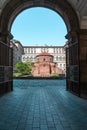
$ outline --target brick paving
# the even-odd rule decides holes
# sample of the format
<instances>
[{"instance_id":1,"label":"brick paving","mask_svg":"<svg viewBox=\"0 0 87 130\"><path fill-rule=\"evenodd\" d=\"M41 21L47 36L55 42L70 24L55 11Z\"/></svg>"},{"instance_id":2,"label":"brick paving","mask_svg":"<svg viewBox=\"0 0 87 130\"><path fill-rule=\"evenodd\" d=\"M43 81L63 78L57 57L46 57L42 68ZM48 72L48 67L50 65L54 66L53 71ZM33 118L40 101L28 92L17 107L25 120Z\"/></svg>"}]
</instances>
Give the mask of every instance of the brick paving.
<instances>
[{"instance_id":1,"label":"brick paving","mask_svg":"<svg viewBox=\"0 0 87 130\"><path fill-rule=\"evenodd\" d=\"M3 95L5 96L0 97L0 130L87 130L87 100L80 98L72 94L65 89L65 81L63 80L15 80L14 83L14 91L10 93Z\"/></svg>"}]
</instances>

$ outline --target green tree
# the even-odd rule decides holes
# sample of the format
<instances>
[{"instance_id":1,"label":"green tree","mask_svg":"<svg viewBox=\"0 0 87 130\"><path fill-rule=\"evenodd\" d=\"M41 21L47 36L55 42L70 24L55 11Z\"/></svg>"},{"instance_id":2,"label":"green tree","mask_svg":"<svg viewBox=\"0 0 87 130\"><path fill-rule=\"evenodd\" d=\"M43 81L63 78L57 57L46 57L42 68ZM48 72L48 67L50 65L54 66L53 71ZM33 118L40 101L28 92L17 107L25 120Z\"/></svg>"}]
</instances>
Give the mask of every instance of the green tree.
<instances>
[{"instance_id":1,"label":"green tree","mask_svg":"<svg viewBox=\"0 0 87 130\"><path fill-rule=\"evenodd\" d=\"M18 71L19 72L23 74L28 74L28 67L25 63L21 62L18 62L15 66Z\"/></svg>"},{"instance_id":2,"label":"green tree","mask_svg":"<svg viewBox=\"0 0 87 130\"><path fill-rule=\"evenodd\" d=\"M28 62L26 62L27 67L28 65L29 70L29 74L31 74L32 67L34 66L34 63L30 61Z\"/></svg>"},{"instance_id":3,"label":"green tree","mask_svg":"<svg viewBox=\"0 0 87 130\"><path fill-rule=\"evenodd\" d=\"M22 74L31 74L32 66L33 68L33 63L31 62L22 63L24 62L18 62L15 66L19 73L20 72Z\"/></svg>"}]
</instances>

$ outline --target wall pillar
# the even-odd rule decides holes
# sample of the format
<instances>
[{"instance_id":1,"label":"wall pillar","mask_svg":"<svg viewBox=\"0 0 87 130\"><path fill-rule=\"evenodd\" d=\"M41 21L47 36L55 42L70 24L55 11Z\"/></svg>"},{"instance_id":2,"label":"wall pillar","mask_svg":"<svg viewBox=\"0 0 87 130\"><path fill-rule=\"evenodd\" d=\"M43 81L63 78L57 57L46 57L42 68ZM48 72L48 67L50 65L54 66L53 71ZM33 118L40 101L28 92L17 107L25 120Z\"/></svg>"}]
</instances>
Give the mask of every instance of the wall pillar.
<instances>
[{"instance_id":1,"label":"wall pillar","mask_svg":"<svg viewBox=\"0 0 87 130\"><path fill-rule=\"evenodd\" d=\"M12 35L8 32L6 33L0 33L0 95L13 90L13 51L10 47L10 40L12 37Z\"/></svg>"},{"instance_id":2,"label":"wall pillar","mask_svg":"<svg viewBox=\"0 0 87 130\"><path fill-rule=\"evenodd\" d=\"M79 33L79 55L80 69L80 83L81 93L82 95L86 94L87 96L87 30L80 30Z\"/></svg>"},{"instance_id":3,"label":"wall pillar","mask_svg":"<svg viewBox=\"0 0 87 130\"><path fill-rule=\"evenodd\" d=\"M13 37L13 35L8 31L6 32L0 32L0 41L4 42L5 44L10 45L10 41Z\"/></svg>"},{"instance_id":4,"label":"wall pillar","mask_svg":"<svg viewBox=\"0 0 87 130\"><path fill-rule=\"evenodd\" d=\"M80 87L79 82L80 84L79 73L79 53L78 38L78 33L74 31L70 31L66 36L67 40L68 38L68 42L67 42L65 47L66 49L66 89L78 95L79 97L80 95Z\"/></svg>"}]
</instances>

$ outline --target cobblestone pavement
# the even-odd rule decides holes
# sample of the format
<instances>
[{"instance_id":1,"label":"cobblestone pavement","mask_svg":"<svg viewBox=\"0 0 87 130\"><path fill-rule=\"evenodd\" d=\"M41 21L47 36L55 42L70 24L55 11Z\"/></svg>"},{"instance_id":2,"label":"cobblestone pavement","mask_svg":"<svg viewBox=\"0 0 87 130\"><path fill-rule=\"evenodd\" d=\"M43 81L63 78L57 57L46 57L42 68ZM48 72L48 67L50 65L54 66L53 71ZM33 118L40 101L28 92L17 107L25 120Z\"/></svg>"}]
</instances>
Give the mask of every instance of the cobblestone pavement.
<instances>
[{"instance_id":1,"label":"cobblestone pavement","mask_svg":"<svg viewBox=\"0 0 87 130\"><path fill-rule=\"evenodd\" d=\"M14 91L10 93L3 95L5 96L0 97L0 130L87 130L87 100L83 99L80 98L72 94L65 89L65 81L63 80L15 80L14 83Z\"/></svg>"}]
</instances>

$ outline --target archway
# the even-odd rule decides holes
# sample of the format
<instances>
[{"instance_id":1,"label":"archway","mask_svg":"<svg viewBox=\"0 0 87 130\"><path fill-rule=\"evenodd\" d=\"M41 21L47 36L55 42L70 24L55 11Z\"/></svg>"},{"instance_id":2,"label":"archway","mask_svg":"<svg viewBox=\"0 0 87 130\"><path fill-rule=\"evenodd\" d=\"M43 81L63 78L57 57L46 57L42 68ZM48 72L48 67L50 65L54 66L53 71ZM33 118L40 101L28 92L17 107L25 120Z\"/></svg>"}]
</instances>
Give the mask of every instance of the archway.
<instances>
[{"instance_id":1,"label":"archway","mask_svg":"<svg viewBox=\"0 0 87 130\"><path fill-rule=\"evenodd\" d=\"M8 36L10 39L11 37L10 33L11 27L11 26L16 16L22 11L28 8L35 7L46 7L51 9L55 11L60 14L64 21L65 21L67 28L68 32L72 31L77 32L79 28L78 20L76 14L73 9L68 2L63 0L61 3L59 0L44 0L32 1L34 0L29 1L27 0L23 1L19 1L19 2L15 0L12 1L10 0L8 2L8 4L6 4L1 13L1 18L0 16L1 21L0 22L0 27L1 25L0 31L2 35L6 35L2 38L2 41L6 42L8 41L4 38Z\"/></svg>"},{"instance_id":2,"label":"archway","mask_svg":"<svg viewBox=\"0 0 87 130\"><path fill-rule=\"evenodd\" d=\"M62 1L58 0L29 0L31 1L25 0L24 1L18 0L20 1L14 0L7 0L5 5L3 7L0 17L0 41L1 41L8 45L9 48L10 39L12 39L12 36L10 32L11 28L11 26L16 16L22 11L28 8L35 7L46 7L51 9L55 11L60 14L64 21L65 21L67 27L68 35L67 33L66 37L68 40L66 52L67 58L67 89L70 90L74 91L80 95L80 75L81 71L79 66L80 66L79 56L80 57L82 56L79 53L79 44L80 44L79 40L83 38L79 37L81 35L77 32L79 32L79 25L78 18L75 12L71 6L67 1L63 0ZM6 66L12 66L12 64L9 64L11 58L10 56L9 49L7 49L8 51L7 55L8 54L7 58L8 60L6 64L4 60L1 64L3 67ZM2 50L2 56L4 53L4 58L6 58L6 52L3 52ZM10 87L12 91L12 83L10 86ZM8 82L8 89L9 87L9 80ZM3 83L5 87L5 81ZM81 36L83 34L82 32ZM86 77L85 80L86 82ZM5 80L5 78L3 79ZM8 70L7 71L8 73Z\"/></svg>"}]
</instances>

